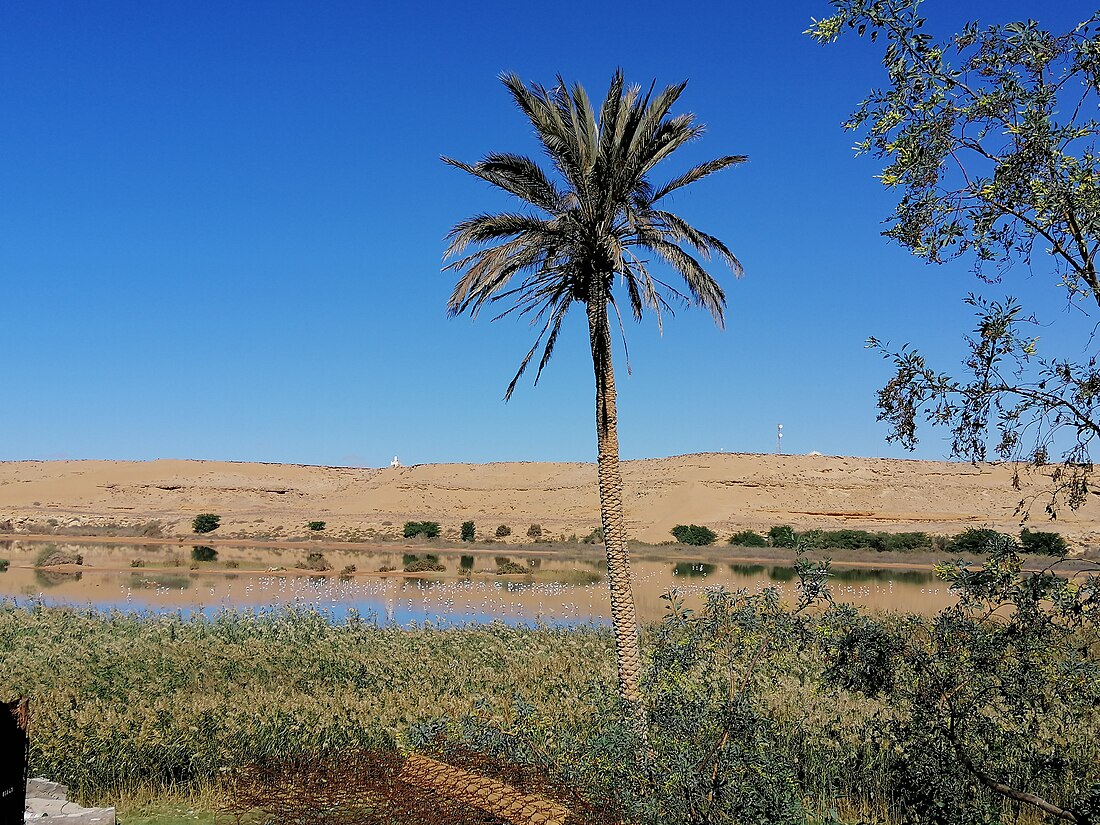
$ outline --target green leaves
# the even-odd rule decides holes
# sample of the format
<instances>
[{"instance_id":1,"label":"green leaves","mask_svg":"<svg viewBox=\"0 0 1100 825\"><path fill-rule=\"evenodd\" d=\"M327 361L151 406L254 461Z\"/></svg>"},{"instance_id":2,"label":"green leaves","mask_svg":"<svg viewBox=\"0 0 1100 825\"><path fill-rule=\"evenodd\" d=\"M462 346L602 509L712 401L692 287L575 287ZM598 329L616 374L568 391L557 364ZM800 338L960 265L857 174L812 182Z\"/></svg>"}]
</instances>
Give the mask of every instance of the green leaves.
<instances>
[{"instance_id":1,"label":"green leaves","mask_svg":"<svg viewBox=\"0 0 1100 825\"><path fill-rule=\"evenodd\" d=\"M657 165L703 132L691 114L670 114L687 83L672 84L659 91L626 86L621 70L614 74L598 114L580 84L567 85L560 76L554 86L528 85L513 74L501 78L518 108L530 122L552 166L545 170L529 158L509 153L493 153L473 165L445 157L444 161L519 198L527 211L478 216L456 224L449 234L445 269L462 273L448 304L450 314L477 314L484 306L502 300L507 306L496 318L515 313L527 317L539 333L505 393L506 399L541 347L535 384L550 359L566 313L574 302L619 307L612 289L623 282L631 311L639 321L645 309L654 310L659 324L671 301L693 302L706 309L722 324L725 294L700 262L680 245L687 245L705 261L715 255L738 276L742 267L725 243L669 212L654 208L658 200L721 170L745 162L745 156L729 155L699 164L656 189L648 177ZM685 289L681 292L650 274L649 257L655 256L684 279Z\"/></svg>"}]
</instances>

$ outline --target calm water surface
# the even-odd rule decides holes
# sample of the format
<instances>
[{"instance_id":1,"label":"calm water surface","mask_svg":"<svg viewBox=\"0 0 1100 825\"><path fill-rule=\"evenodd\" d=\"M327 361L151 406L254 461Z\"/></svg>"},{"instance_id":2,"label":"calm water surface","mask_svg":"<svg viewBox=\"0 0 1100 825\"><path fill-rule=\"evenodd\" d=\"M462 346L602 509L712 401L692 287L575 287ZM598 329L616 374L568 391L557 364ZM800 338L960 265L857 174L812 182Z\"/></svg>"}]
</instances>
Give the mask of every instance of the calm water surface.
<instances>
[{"instance_id":1,"label":"calm water surface","mask_svg":"<svg viewBox=\"0 0 1100 825\"><path fill-rule=\"evenodd\" d=\"M554 625L606 624L610 615L604 562L599 551L540 554L506 551L467 553L420 548L402 551L322 550L324 559L337 573L350 564L356 567L355 575L310 575L294 570L312 549L307 546L275 549L229 547L203 548L163 545L47 544L15 541L0 543L0 558L9 558L12 567L0 574L0 598L140 612L216 613L225 608L259 610L292 606L324 610L339 620L352 609L383 622L453 624L499 620L514 624L541 621ZM632 560L638 613L643 621L657 621L666 613L661 595L673 587L683 593L689 606L700 601L708 586L756 592L774 586L788 602L795 600L797 580L789 566L728 561L729 549L712 551L704 560L670 560L655 554L636 554ZM874 609L934 614L955 601L944 584L927 571L835 567L831 587L835 600ZM402 569L409 552L423 558L430 551L446 568L445 572L420 574L378 573L380 568ZM47 547L84 556L81 568L34 569L35 558ZM523 567L526 573L496 576L497 563L506 559Z\"/></svg>"}]
</instances>

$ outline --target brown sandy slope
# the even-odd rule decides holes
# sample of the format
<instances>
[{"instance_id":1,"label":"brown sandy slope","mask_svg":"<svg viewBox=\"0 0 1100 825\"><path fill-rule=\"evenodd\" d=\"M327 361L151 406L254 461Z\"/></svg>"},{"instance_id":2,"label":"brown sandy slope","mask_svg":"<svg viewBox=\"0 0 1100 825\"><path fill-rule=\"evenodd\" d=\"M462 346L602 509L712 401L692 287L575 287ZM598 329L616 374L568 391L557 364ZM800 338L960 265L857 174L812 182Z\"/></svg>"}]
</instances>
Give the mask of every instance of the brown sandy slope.
<instances>
[{"instance_id":1,"label":"brown sandy slope","mask_svg":"<svg viewBox=\"0 0 1100 825\"><path fill-rule=\"evenodd\" d=\"M595 465L576 463L516 463L423 465L397 469L365 469L196 461L160 460L147 462L67 461L0 463L0 525L9 518L15 532L38 532L47 525L69 532L131 531L146 522L159 521L166 535L189 535L191 518L199 512L214 512L223 517L218 537L285 537L305 534L306 521L324 520L328 537L366 539L398 534L405 520L440 521L446 536L456 537L461 522L473 519L481 539L503 523L513 528L512 541L525 541L529 524L540 523L546 537L585 535L599 523ZM801 528L856 528L954 533L966 526L990 525L1011 533L1019 529L1018 502L1035 499L1031 518L1038 529L1057 529L1081 547L1100 537L1100 502L1092 502L1075 513L1063 508L1053 525L1044 516L1046 476L1024 474L1022 491L1013 490L1011 466L816 456L698 454L627 462L623 465L629 535L645 542L670 541L669 528L684 522L709 526L725 538L734 530L788 524Z\"/></svg>"}]
</instances>

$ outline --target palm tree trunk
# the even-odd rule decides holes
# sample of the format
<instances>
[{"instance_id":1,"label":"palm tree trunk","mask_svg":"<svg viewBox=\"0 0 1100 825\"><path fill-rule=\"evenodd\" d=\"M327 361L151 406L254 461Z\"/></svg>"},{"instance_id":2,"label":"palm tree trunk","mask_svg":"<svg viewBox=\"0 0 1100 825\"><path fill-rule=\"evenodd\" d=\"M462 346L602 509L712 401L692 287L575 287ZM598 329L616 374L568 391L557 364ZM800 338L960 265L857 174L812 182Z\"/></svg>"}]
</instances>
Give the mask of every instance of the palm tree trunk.
<instances>
[{"instance_id":1,"label":"palm tree trunk","mask_svg":"<svg viewBox=\"0 0 1100 825\"><path fill-rule=\"evenodd\" d=\"M626 542L622 479L620 469L617 430L616 397L606 295L598 295L588 302L587 309L596 388L596 420L598 455L598 478L602 521L608 569L611 609L616 648L619 695L630 709L632 725L643 742L647 740L645 711L639 688L641 665L638 622L631 587L632 578Z\"/></svg>"}]
</instances>

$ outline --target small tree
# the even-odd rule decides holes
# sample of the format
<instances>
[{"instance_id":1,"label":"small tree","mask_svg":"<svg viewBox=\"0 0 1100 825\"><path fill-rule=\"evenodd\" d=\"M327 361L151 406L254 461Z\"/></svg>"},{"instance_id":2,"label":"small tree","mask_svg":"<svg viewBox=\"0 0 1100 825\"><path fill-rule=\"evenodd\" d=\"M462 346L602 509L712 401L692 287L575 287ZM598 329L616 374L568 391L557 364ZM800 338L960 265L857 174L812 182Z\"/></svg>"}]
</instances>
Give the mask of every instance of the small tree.
<instances>
[{"instance_id":1,"label":"small tree","mask_svg":"<svg viewBox=\"0 0 1100 825\"><path fill-rule=\"evenodd\" d=\"M208 533L217 529L220 525L220 515L209 513L204 513L195 516L192 522L193 532L200 534Z\"/></svg>"},{"instance_id":2,"label":"small tree","mask_svg":"<svg viewBox=\"0 0 1100 825\"><path fill-rule=\"evenodd\" d=\"M670 532L680 543L696 546L703 546L712 544L717 538L717 534L706 527L692 524L690 525L676 525Z\"/></svg>"},{"instance_id":3,"label":"small tree","mask_svg":"<svg viewBox=\"0 0 1100 825\"><path fill-rule=\"evenodd\" d=\"M461 540L467 542L471 542L475 540L475 525L473 521L465 521L461 527Z\"/></svg>"},{"instance_id":4,"label":"small tree","mask_svg":"<svg viewBox=\"0 0 1100 825\"><path fill-rule=\"evenodd\" d=\"M528 529L527 536L537 542L542 536L542 527L538 524L532 524Z\"/></svg>"},{"instance_id":5,"label":"small tree","mask_svg":"<svg viewBox=\"0 0 1100 825\"><path fill-rule=\"evenodd\" d=\"M308 528L310 531L317 532L325 530L326 522L322 521L310 521L308 524Z\"/></svg>"},{"instance_id":6,"label":"small tree","mask_svg":"<svg viewBox=\"0 0 1100 825\"><path fill-rule=\"evenodd\" d=\"M504 538L510 535L512 531L510 527L506 525L501 525L496 528L495 535L498 538Z\"/></svg>"}]
</instances>

